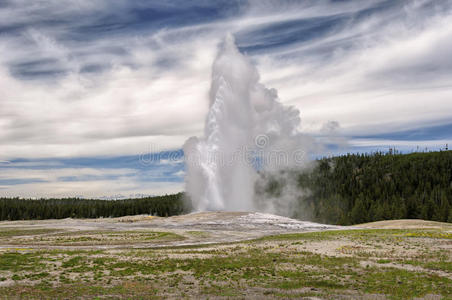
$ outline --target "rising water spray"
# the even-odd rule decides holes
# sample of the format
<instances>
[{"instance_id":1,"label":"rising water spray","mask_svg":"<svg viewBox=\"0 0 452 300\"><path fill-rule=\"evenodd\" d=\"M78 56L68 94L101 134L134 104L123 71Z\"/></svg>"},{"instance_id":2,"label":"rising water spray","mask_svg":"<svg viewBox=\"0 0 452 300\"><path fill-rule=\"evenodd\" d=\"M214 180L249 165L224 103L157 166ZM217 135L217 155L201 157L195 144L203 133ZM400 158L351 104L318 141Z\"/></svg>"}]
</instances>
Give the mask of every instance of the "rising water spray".
<instances>
[{"instance_id":1,"label":"rising water spray","mask_svg":"<svg viewBox=\"0 0 452 300\"><path fill-rule=\"evenodd\" d=\"M214 210L241 211L262 210L275 213L275 203L271 200L257 207L255 199L255 186L261 172L271 173L283 169L295 167L299 168L306 165L313 142L311 138L300 133L300 111L292 106L285 106L279 101L276 90L267 88L261 83L257 70L246 56L239 52L232 35L227 35L221 44L212 68L212 77L209 98L209 110L205 121L204 136L188 138L184 146L186 165L186 190L196 211Z\"/></svg>"}]
</instances>

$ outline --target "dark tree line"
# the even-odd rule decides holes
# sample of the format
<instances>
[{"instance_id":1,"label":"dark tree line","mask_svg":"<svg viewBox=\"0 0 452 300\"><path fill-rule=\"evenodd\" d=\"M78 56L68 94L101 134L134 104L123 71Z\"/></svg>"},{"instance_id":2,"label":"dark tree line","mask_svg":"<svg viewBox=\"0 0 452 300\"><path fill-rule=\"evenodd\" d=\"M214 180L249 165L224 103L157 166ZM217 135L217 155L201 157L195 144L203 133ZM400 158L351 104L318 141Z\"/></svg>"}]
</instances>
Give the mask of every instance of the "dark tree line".
<instances>
[{"instance_id":1,"label":"dark tree line","mask_svg":"<svg viewBox=\"0 0 452 300\"><path fill-rule=\"evenodd\" d=\"M351 154L318 160L308 172L289 172L295 178L301 195L291 217L304 219L309 218L316 222L339 224L354 224L389 219L412 218L448 222L452 222L452 151L424 153L400 154L395 153ZM0 198L0 220L19 220L28 219L117 217L126 215L147 214L162 216L169 216L189 212L191 208L188 204L187 197L182 193L171 195L136 199L118 200L52 199L31 200L15 198ZM288 178L286 174L270 181L266 192L276 195L284 188L284 181L280 178Z\"/></svg>"},{"instance_id":2,"label":"dark tree line","mask_svg":"<svg viewBox=\"0 0 452 300\"><path fill-rule=\"evenodd\" d=\"M177 194L144 198L120 200L98 200L71 198L61 199L41 199L37 200L13 198L0 198L0 220L49 219L76 218L118 217L127 215L150 214L160 216L168 216L181 214L190 210L186 205L181 192Z\"/></svg>"},{"instance_id":3,"label":"dark tree line","mask_svg":"<svg viewBox=\"0 0 452 300\"><path fill-rule=\"evenodd\" d=\"M309 196L300 198L300 206L309 210L313 220L318 222L340 224L353 224L390 219L421 219L448 222L452 222L452 151L404 154L391 153L351 154L336 157L320 159L313 170L309 172L295 175L300 189L310 190ZM295 218L300 212L294 212Z\"/></svg>"}]
</instances>

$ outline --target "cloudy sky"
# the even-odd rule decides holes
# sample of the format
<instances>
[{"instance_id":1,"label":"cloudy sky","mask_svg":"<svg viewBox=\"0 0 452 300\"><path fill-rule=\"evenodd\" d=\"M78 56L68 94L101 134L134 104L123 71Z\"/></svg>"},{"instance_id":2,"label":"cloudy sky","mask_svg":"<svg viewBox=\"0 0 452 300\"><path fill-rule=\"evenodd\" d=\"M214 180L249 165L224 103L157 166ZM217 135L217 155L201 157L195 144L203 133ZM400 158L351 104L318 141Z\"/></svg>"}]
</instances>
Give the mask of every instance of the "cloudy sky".
<instances>
[{"instance_id":1,"label":"cloudy sky","mask_svg":"<svg viewBox=\"0 0 452 300\"><path fill-rule=\"evenodd\" d=\"M229 32L233 34L241 51L251 57L266 85L277 89L281 102L296 106L301 112L303 131L316 137L324 135L326 124L339 124L335 132L346 140L340 151L367 152L395 147L403 151L436 150L452 144L452 2L448 0L383 1L379 0L353 1L313 0L301 1L202 1L54 0L0 0L0 196L42 197L81 196L90 197L169 193L182 190L184 169L181 147L188 137L201 134L207 109L211 67L220 40Z\"/></svg>"}]
</instances>

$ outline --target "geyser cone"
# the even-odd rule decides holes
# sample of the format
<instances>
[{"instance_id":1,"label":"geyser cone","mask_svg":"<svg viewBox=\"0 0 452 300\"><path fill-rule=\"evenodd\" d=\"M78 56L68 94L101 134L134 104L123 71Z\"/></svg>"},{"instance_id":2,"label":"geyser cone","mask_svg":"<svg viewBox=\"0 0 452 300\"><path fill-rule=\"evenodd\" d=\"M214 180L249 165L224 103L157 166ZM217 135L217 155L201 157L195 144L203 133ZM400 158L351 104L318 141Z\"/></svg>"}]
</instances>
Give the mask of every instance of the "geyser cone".
<instances>
[{"instance_id":1,"label":"geyser cone","mask_svg":"<svg viewBox=\"0 0 452 300\"><path fill-rule=\"evenodd\" d=\"M257 177L256 169L276 169L284 166L278 163L265 162L266 155L278 147L284 150L289 150L298 146L302 140L297 128L300 122L299 111L291 107L285 108L277 99L276 91L265 88L259 81L259 76L256 69L247 58L238 51L232 36L228 35L224 40L212 67L212 80L210 92L209 110L205 123L204 137L200 138L192 137L184 145L187 171L186 180L186 189L192 200L195 209L199 211L206 210L236 210L247 211L255 209L253 204L254 184ZM292 159L288 157L285 162L286 166Z\"/></svg>"}]
</instances>

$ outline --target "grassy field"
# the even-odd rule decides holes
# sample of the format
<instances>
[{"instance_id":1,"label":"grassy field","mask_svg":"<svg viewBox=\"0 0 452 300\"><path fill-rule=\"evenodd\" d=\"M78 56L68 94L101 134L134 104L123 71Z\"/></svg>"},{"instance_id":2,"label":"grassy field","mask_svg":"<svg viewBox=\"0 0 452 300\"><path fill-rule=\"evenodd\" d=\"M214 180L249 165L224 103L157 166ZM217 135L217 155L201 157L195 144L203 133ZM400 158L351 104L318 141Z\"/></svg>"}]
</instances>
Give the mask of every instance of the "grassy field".
<instances>
[{"instance_id":1,"label":"grassy field","mask_svg":"<svg viewBox=\"0 0 452 300\"><path fill-rule=\"evenodd\" d=\"M75 298L114 299L118 298L147 299L170 297L203 298L296 298L313 296L328 299L409 299L418 297L432 299L452 299L452 232L441 229L372 229L331 231L276 235L248 241L232 243L155 248L133 248L126 245L145 243L150 240L156 241L183 240L185 236L169 232L136 231L96 231L70 232L47 230L7 229L0 234L0 241L7 239L18 247L1 248L0 253L0 294L2 298ZM50 244L64 246L91 245L92 250L52 249L41 247ZM187 231L186 235L202 236L208 234L201 231ZM98 245L115 245L119 247L96 249ZM26 244L33 240L33 247L27 248Z\"/></svg>"}]
</instances>

